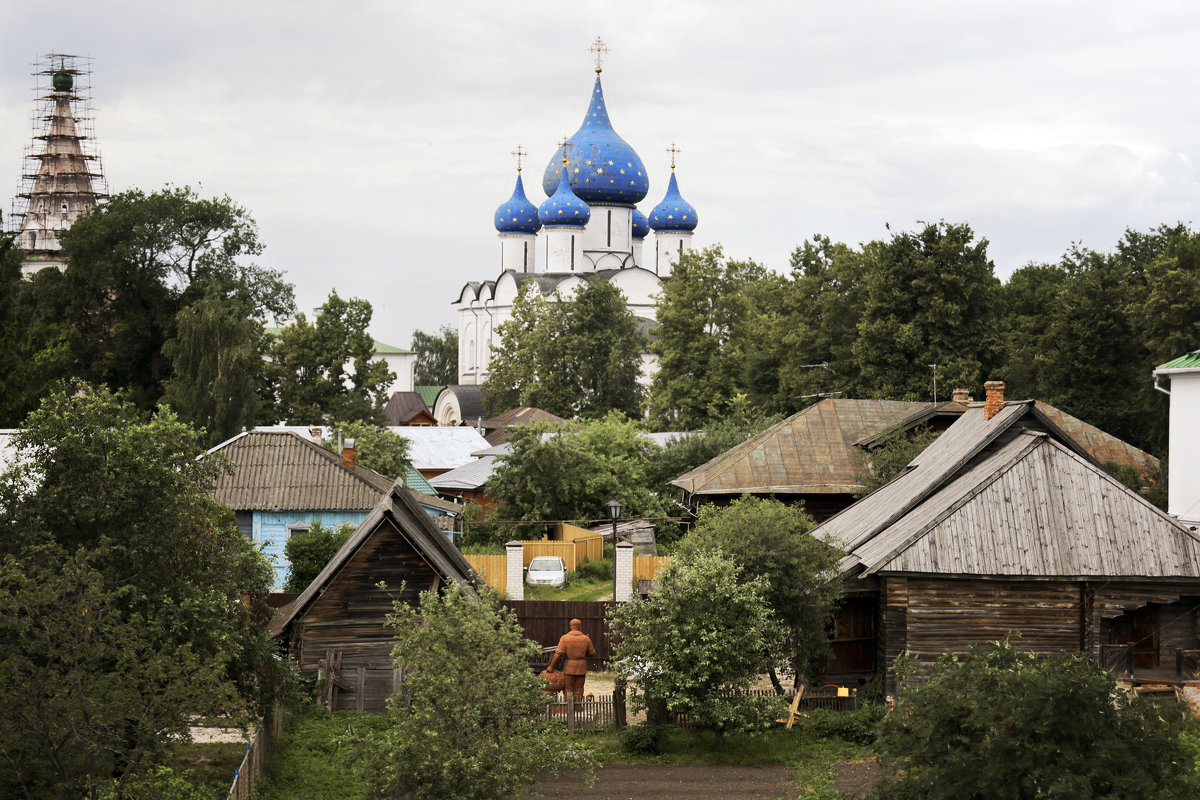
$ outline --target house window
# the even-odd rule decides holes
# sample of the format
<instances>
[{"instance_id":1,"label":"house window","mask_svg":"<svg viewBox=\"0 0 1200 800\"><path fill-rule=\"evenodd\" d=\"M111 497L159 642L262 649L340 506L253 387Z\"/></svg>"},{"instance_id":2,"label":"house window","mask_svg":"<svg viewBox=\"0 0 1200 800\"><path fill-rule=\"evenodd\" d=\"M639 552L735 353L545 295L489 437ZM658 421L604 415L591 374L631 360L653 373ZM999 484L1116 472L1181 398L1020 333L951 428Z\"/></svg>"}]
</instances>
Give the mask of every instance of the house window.
<instances>
[{"instance_id":1,"label":"house window","mask_svg":"<svg viewBox=\"0 0 1200 800\"><path fill-rule=\"evenodd\" d=\"M240 533L248 540L253 540L253 512L247 511L239 511L235 513L236 523Z\"/></svg>"},{"instance_id":2,"label":"house window","mask_svg":"<svg viewBox=\"0 0 1200 800\"><path fill-rule=\"evenodd\" d=\"M295 523L288 526L288 536L289 540L300 534L307 533L310 529L310 524L301 522L303 523Z\"/></svg>"}]
</instances>

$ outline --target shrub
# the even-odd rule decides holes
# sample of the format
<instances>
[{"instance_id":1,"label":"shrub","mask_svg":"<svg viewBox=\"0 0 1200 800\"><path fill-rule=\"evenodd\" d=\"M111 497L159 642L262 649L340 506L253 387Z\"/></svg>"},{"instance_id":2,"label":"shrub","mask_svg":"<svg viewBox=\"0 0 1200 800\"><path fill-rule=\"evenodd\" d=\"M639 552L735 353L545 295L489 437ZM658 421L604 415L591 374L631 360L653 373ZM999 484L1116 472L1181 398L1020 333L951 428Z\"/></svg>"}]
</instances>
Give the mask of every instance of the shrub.
<instances>
[{"instance_id":1,"label":"shrub","mask_svg":"<svg viewBox=\"0 0 1200 800\"><path fill-rule=\"evenodd\" d=\"M663 726L649 721L645 721L638 724L626 727L620 734L621 745L624 751L632 754L651 755L659 753L661 748L664 731Z\"/></svg>"},{"instance_id":2,"label":"shrub","mask_svg":"<svg viewBox=\"0 0 1200 800\"><path fill-rule=\"evenodd\" d=\"M824 738L834 737L855 744L873 744L878 737L879 725L885 714L885 707L878 703L868 703L853 711L836 712L829 709L816 709L809 712L806 726Z\"/></svg>"},{"instance_id":3,"label":"shrub","mask_svg":"<svg viewBox=\"0 0 1200 800\"><path fill-rule=\"evenodd\" d=\"M897 779L882 784L879 797L903 800L961 800L965 798L1067 800L1154 798L1169 800L1193 798L1200 792L1193 756L1181 740L1181 716L1177 709L1156 706L1139 697L1131 700L1115 686L1115 679L1081 654L1053 658L1019 652L1006 640L988 648L974 648L964 661L947 654L932 670L926 683L901 692L895 711L884 720L879 744Z\"/></svg>"},{"instance_id":4,"label":"shrub","mask_svg":"<svg viewBox=\"0 0 1200 800\"><path fill-rule=\"evenodd\" d=\"M582 580L595 579L612 581L614 574L614 564L612 559L602 559L584 564L577 568L572 577Z\"/></svg>"}]
</instances>

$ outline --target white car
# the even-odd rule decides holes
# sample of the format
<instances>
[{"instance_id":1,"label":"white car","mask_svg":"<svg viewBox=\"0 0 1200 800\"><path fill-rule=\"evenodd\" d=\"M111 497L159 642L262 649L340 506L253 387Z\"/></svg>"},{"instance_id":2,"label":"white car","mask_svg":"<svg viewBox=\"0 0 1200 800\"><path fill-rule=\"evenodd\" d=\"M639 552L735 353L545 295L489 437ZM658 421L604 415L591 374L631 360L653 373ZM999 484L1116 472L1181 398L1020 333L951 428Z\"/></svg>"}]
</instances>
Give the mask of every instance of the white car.
<instances>
[{"instance_id":1,"label":"white car","mask_svg":"<svg viewBox=\"0 0 1200 800\"><path fill-rule=\"evenodd\" d=\"M567 572L563 558L554 556L537 556L532 559L527 569L526 584L530 586L546 585L560 589L565 587L567 580Z\"/></svg>"}]
</instances>

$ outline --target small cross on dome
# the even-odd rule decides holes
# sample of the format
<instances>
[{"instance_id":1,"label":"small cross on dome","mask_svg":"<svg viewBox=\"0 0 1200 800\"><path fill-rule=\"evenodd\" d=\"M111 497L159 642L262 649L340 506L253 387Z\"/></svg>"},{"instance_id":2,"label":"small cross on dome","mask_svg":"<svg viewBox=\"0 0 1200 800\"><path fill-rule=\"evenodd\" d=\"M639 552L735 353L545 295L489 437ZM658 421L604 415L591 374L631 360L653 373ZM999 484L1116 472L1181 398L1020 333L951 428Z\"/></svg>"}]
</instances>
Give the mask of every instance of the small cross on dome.
<instances>
[{"instance_id":1,"label":"small cross on dome","mask_svg":"<svg viewBox=\"0 0 1200 800\"><path fill-rule=\"evenodd\" d=\"M589 48L590 52L594 53L595 65L595 69L596 73L601 73L603 68L603 60L605 55L610 51L599 35L597 38Z\"/></svg>"},{"instance_id":2,"label":"small cross on dome","mask_svg":"<svg viewBox=\"0 0 1200 800\"><path fill-rule=\"evenodd\" d=\"M673 172L676 165L676 156L680 151L675 142L672 142L670 146L666 150L671 156L671 162L670 166Z\"/></svg>"}]
</instances>

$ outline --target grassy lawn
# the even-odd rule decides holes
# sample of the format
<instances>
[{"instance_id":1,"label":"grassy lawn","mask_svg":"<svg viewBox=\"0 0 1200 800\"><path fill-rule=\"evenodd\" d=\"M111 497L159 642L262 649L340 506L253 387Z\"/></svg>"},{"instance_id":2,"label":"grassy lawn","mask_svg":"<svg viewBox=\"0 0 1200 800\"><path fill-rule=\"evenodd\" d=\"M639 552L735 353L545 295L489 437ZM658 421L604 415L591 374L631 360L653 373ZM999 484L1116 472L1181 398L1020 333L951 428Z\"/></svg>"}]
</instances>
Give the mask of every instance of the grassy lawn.
<instances>
[{"instance_id":1,"label":"grassy lawn","mask_svg":"<svg viewBox=\"0 0 1200 800\"><path fill-rule=\"evenodd\" d=\"M810 727L800 726L790 731L781 728L756 736L730 735L718 747L714 735L669 728L662 737L658 754L638 755L626 751L617 732L578 735L579 745L593 749L600 763L647 765L788 765L794 769L798 786L806 788L805 798L832 800L840 796L832 789L837 761L855 761L873 755L872 747L825 736ZM373 738L383 730L387 718L380 716L358 716L350 712L315 712L289 717L280 743L268 766L268 783L256 791L256 800L322 800L333 797L352 799L364 796L366 788L355 773L353 757L358 746L349 743L351 736Z\"/></svg>"},{"instance_id":2,"label":"grassy lawn","mask_svg":"<svg viewBox=\"0 0 1200 800\"><path fill-rule=\"evenodd\" d=\"M547 586L525 587L525 598L529 600L588 601L593 601L612 594L612 580L600 578L583 578L572 576L564 589L555 589Z\"/></svg>"}]
</instances>

